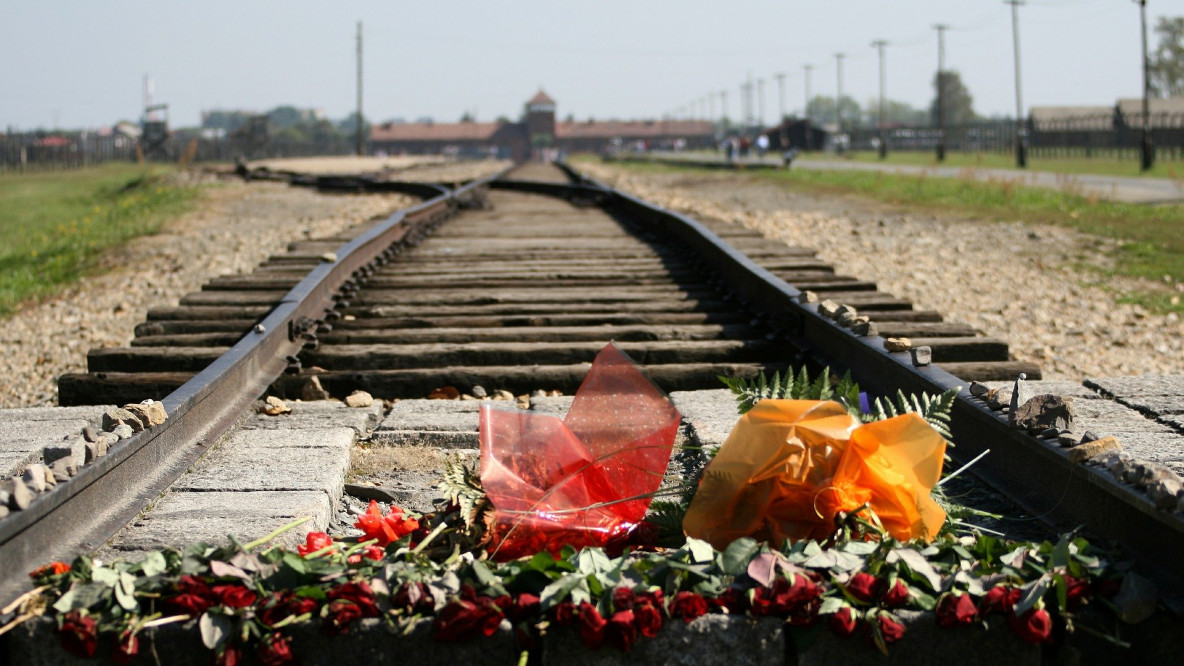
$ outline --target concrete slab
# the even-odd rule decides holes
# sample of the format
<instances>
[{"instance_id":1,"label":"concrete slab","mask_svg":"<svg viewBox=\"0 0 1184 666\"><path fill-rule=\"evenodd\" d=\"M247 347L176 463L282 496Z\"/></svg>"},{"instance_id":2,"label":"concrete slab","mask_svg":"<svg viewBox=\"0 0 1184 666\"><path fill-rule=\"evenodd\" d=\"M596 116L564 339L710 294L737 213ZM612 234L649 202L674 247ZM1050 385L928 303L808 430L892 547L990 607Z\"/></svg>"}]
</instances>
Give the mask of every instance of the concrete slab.
<instances>
[{"instance_id":1,"label":"concrete slab","mask_svg":"<svg viewBox=\"0 0 1184 666\"><path fill-rule=\"evenodd\" d=\"M349 468L349 447L326 447L288 448L282 452L254 447L221 448L209 454L196 469L176 481L170 489L175 492L202 492L260 490L283 491L320 491L328 496L335 509L343 490L345 475Z\"/></svg>"},{"instance_id":2,"label":"concrete slab","mask_svg":"<svg viewBox=\"0 0 1184 666\"><path fill-rule=\"evenodd\" d=\"M0 410L0 422L9 423L36 421L51 421L71 419L82 419L100 423L103 412L115 406L111 405L92 406L56 407L41 407L21 408Z\"/></svg>"},{"instance_id":3,"label":"concrete slab","mask_svg":"<svg viewBox=\"0 0 1184 666\"><path fill-rule=\"evenodd\" d=\"M478 410L483 403L499 408L517 409L512 401L472 400L404 400L396 403L370 437L371 443L387 446L425 446L449 448L476 448L478 444Z\"/></svg>"},{"instance_id":4,"label":"concrete slab","mask_svg":"<svg viewBox=\"0 0 1184 666\"><path fill-rule=\"evenodd\" d=\"M231 533L244 543L260 538L299 518L310 517L309 521L281 535L276 542L292 547L303 542L308 531L324 531L328 526L331 515L330 499L324 492L314 491L292 492L258 491L254 492L173 492L161 499L149 511L123 531L111 545L114 550L125 552L139 552L168 547L181 548L200 541L215 545L226 544Z\"/></svg>"},{"instance_id":5,"label":"concrete slab","mask_svg":"<svg viewBox=\"0 0 1184 666\"><path fill-rule=\"evenodd\" d=\"M716 447L723 443L739 418L735 396L729 389L677 392L671 393L671 399L682 414L688 437L694 445Z\"/></svg>"},{"instance_id":6,"label":"concrete slab","mask_svg":"<svg viewBox=\"0 0 1184 666\"><path fill-rule=\"evenodd\" d=\"M37 415L41 418L24 419L18 412L30 412L32 409L8 410L0 411L0 432L4 432L4 437L0 442L0 478L11 476L15 474L26 465L40 460L42 448L48 444L61 441L65 436L79 434L84 426L98 424L77 416L77 408L71 408L73 413L61 414L56 419L46 418L51 409L47 408Z\"/></svg>"},{"instance_id":7,"label":"concrete slab","mask_svg":"<svg viewBox=\"0 0 1184 666\"><path fill-rule=\"evenodd\" d=\"M558 397L535 398L531 398L531 411L546 413L555 415L561 417L565 417L571 406L575 396L556 396Z\"/></svg>"},{"instance_id":8,"label":"concrete slab","mask_svg":"<svg viewBox=\"0 0 1184 666\"><path fill-rule=\"evenodd\" d=\"M383 407L381 401L365 408L351 408L336 400L308 402L294 401L288 403L292 413L273 416L258 414L246 420L241 426L241 430L299 430L324 428L328 426L352 428L359 438L365 437L379 425L383 417Z\"/></svg>"},{"instance_id":9,"label":"concrete slab","mask_svg":"<svg viewBox=\"0 0 1184 666\"><path fill-rule=\"evenodd\" d=\"M225 448L249 450L306 448L331 448L348 450L356 439L355 431L348 427L324 427L330 423L326 422L318 429L303 428L280 430L239 430L226 442L217 446L215 451ZM276 452L259 451L259 455L276 455Z\"/></svg>"},{"instance_id":10,"label":"concrete slab","mask_svg":"<svg viewBox=\"0 0 1184 666\"><path fill-rule=\"evenodd\" d=\"M1117 397L1148 396L1154 395L1165 396L1184 396L1184 375L1142 375L1140 376L1092 378L1087 378L1084 382L1086 386Z\"/></svg>"}]
</instances>

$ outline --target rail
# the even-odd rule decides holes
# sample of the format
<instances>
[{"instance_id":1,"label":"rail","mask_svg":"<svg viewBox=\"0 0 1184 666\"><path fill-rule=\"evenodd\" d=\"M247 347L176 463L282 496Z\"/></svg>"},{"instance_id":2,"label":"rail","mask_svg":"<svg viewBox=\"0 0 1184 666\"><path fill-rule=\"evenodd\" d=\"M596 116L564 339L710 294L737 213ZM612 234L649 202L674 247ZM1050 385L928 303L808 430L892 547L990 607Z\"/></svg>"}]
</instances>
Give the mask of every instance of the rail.
<instances>
[{"instance_id":1,"label":"rail","mask_svg":"<svg viewBox=\"0 0 1184 666\"><path fill-rule=\"evenodd\" d=\"M303 330L332 311L340 288L376 261L386 261L401 247L413 244L433 225L479 196L496 175L447 191L412 207L397 212L337 250L336 260L316 266L255 329L219 358L162 401L169 416L165 423L135 435L112 448L111 453L81 468L76 477L49 492L38 494L29 507L0 520L0 605L21 593L28 586L27 572L41 564L77 552L95 550L147 506L224 434L260 394L283 372L304 343Z\"/></svg>"}]
</instances>

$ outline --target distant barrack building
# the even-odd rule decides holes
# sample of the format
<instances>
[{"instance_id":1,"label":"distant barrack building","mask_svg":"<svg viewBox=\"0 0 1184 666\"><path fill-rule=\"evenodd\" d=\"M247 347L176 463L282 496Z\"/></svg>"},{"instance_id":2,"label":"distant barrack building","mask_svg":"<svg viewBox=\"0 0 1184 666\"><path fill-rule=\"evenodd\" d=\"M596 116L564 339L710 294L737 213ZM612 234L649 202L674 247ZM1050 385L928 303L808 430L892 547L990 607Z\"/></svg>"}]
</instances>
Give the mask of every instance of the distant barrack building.
<instances>
[{"instance_id":1,"label":"distant barrack building","mask_svg":"<svg viewBox=\"0 0 1184 666\"><path fill-rule=\"evenodd\" d=\"M601 151L615 147L643 144L647 147L671 147L701 148L714 146L716 142L716 125L710 121L681 120L583 121L556 121L556 102L541 90L526 103L522 122L390 123L372 126L370 134L370 149L372 153L449 154L468 156L491 156L521 160L550 151L570 152Z\"/></svg>"}]
</instances>

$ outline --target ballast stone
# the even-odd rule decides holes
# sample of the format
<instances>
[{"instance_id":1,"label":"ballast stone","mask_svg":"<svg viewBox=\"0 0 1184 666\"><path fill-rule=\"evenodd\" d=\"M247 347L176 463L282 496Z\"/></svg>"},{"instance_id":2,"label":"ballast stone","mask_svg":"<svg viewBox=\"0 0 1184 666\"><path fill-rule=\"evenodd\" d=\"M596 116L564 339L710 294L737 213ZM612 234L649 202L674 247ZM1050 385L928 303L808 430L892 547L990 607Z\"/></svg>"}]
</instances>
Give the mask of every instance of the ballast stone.
<instances>
[{"instance_id":1,"label":"ballast stone","mask_svg":"<svg viewBox=\"0 0 1184 666\"><path fill-rule=\"evenodd\" d=\"M140 432L143 428L142 423L136 416L126 409L120 408L111 408L104 412L102 418L102 425L104 430L110 432L114 432L117 427L121 425L126 425L131 428L133 432Z\"/></svg>"},{"instance_id":2,"label":"ballast stone","mask_svg":"<svg viewBox=\"0 0 1184 666\"><path fill-rule=\"evenodd\" d=\"M1042 394L1033 397L1021 404L1009 417L1014 427L1032 432L1042 432L1049 429L1055 429L1059 431L1071 431L1074 424L1073 402L1060 396L1051 394ZM1013 405L1015 401L1013 393Z\"/></svg>"},{"instance_id":3,"label":"ballast stone","mask_svg":"<svg viewBox=\"0 0 1184 666\"><path fill-rule=\"evenodd\" d=\"M134 415L140 422L144 428L150 427L163 424L168 417L162 402L156 401L152 402L136 403L125 405L124 409Z\"/></svg>"}]
</instances>

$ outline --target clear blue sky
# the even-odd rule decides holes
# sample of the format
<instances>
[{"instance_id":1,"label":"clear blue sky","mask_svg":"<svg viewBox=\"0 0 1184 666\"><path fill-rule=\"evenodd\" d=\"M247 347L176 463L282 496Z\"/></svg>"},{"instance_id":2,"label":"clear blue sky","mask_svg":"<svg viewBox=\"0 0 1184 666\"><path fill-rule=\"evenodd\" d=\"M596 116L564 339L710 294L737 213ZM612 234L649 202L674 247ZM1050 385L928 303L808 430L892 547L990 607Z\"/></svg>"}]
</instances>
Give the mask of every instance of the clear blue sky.
<instances>
[{"instance_id":1,"label":"clear blue sky","mask_svg":"<svg viewBox=\"0 0 1184 666\"><path fill-rule=\"evenodd\" d=\"M0 7L0 131L5 127L96 127L140 115L144 75L153 76L156 101L169 103L172 126L196 125L203 109L266 110L281 104L321 108L332 118L343 118L355 106L355 22L364 21L364 112L370 120L432 116L438 121L455 121L466 109L482 120L516 115L541 84L558 102L560 116L607 118L658 117L725 89L730 116L739 116L739 87L749 74L765 80L765 118L774 119L780 107L775 73L784 72L788 111L801 110L804 94L803 64L813 63L812 93L834 96L837 85L834 52L845 52L843 91L864 105L878 94L878 65L872 40L887 39L887 96L922 108L930 102L938 48L933 24L946 23L946 67L960 71L980 114L1013 114L1015 106L1010 8L1000 0L754 0L706 1L602 0L578 3L560 0L316 3L305 0L159 1L4 0ZM1031 0L1019 10L1024 105L1111 105L1118 97L1137 97L1141 90L1138 6L1131 0ZM1159 15L1184 16L1184 0L1148 0L1149 27Z\"/></svg>"}]
</instances>

